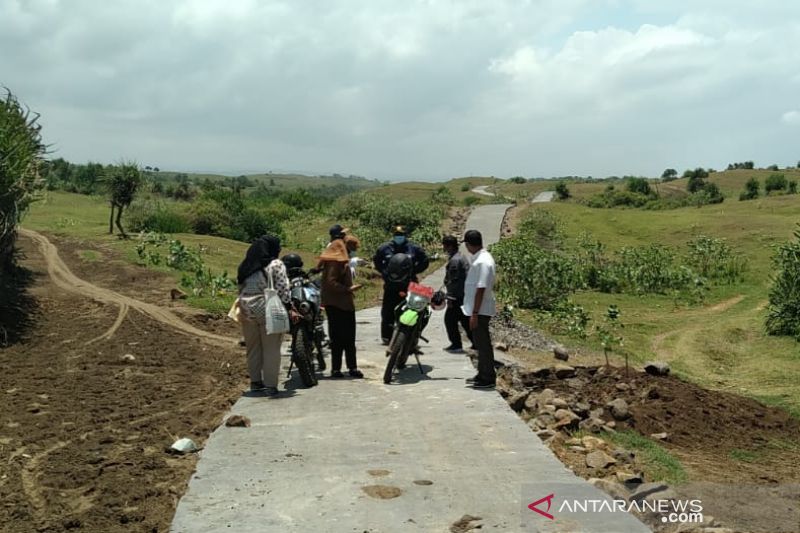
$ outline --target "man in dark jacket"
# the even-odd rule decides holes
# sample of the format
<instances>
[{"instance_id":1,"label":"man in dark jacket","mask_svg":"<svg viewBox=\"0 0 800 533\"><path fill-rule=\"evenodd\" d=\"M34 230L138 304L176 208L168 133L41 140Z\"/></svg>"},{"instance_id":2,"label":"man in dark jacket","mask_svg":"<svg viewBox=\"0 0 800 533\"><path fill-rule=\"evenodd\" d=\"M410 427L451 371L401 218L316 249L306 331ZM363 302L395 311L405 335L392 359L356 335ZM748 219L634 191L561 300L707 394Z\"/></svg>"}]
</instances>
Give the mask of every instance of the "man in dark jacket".
<instances>
[{"instance_id":1,"label":"man in dark jacket","mask_svg":"<svg viewBox=\"0 0 800 533\"><path fill-rule=\"evenodd\" d=\"M472 341L472 334L469 324L469 317L465 316L461 310L464 300L464 292L465 282L470 265L469 260L460 253L458 241L456 237L449 235L442 239L443 250L449 258L446 268L444 283L447 291L447 309L444 317L444 321L450 345L443 350L452 353L464 353L459 327L461 325L470 341Z\"/></svg>"},{"instance_id":2,"label":"man in dark jacket","mask_svg":"<svg viewBox=\"0 0 800 533\"><path fill-rule=\"evenodd\" d=\"M408 282L418 280L417 276L428 268L429 260L426 253L422 248L408 240L408 232L404 226L395 226L393 233L393 239L379 247L374 256L373 261L375 269L382 274L384 281L384 291L381 312L381 336L384 344L388 344L391 338L394 326L394 310L402 299L399 292L407 290ZM389 262L394 255L400 253L406 254L411 258L412 266L411 278L398 284L389 280L387 269Z\"/></svg>"}]
</instances>

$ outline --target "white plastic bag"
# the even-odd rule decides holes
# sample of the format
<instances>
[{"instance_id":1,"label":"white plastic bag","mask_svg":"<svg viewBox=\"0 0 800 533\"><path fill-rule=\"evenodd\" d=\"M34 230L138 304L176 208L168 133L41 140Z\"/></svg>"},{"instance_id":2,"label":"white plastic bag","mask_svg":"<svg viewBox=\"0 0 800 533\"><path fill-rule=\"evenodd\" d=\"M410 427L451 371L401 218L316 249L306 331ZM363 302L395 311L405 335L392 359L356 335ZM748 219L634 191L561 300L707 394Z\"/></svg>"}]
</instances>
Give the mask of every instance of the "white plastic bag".
<instances>
[{"instance_id":1,"label":"white plastic bag","mask_svg":"<svg viewBox=\"0 0 800 533\"><path fill-rule=\"evenodd\" d=\"M290 331L290 322L289 315L277 291L274 287L273 276L271 270L267 278L268 285L264 292L266 327L267 334L272 334L285 333Z\"/></svg>"},{"instance_id":2,"label":"white plastic bag","mask_svg":"<svg viewBox=\"0 0 800 533\"><path fill-rule=\"evenodd\" d=\"M237 297L233 303L227 315L231 319L236 322L240 322L240 315L241 311L239 305L240 299Z\"/></svg>"}]
</instances>

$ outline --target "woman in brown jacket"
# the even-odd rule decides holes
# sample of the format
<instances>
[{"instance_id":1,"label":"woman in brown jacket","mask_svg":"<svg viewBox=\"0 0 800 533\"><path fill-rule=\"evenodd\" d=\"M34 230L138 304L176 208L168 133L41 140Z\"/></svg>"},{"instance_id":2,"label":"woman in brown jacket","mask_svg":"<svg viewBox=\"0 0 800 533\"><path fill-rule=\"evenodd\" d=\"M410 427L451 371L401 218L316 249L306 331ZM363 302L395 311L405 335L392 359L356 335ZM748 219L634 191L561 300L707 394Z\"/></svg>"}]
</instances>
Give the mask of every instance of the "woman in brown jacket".
<instances>
[{"instance_id":1,"label":"woman in brown jacket","mask_svg":"<svg viewBox=\"0 0 800 533\"><path fill-rule=\"evenodd\" d=\"M320 257L323 269L321 290L322 302L328 318L328 332L331 343L331 360L332 366L331 377L336 378L344 377L341 371L342 357L344 352L350 376L354 378L363 378L363 374L357 367L355 338L356 334L356 326L354 292L362 286L354 283L349 261L348 249L343 240L338 239L331 242Z\"/></svg>"}]
</instances>

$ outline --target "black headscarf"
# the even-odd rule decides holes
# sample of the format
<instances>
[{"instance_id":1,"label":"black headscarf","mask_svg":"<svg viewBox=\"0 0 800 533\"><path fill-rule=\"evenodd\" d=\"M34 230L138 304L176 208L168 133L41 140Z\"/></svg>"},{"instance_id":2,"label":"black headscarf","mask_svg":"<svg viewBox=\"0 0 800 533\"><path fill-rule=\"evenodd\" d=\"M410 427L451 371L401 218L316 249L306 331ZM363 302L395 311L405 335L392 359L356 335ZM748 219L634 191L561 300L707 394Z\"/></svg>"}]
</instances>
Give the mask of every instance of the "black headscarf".
<instances>
[{"instance_id":1,"label":"black headscarf","mask_svg":"<svg viewBox=\"0 0 800 533\"><path fill-rule=\"evenodd\" d=\"M281 246L280 239L272 235L264 235L254 241L247 251L244 259L238 267L237 278L238 283L241 284L252 274L266 267L272 261L278 258L281 250Z\"/></svg>"}]
</instances>

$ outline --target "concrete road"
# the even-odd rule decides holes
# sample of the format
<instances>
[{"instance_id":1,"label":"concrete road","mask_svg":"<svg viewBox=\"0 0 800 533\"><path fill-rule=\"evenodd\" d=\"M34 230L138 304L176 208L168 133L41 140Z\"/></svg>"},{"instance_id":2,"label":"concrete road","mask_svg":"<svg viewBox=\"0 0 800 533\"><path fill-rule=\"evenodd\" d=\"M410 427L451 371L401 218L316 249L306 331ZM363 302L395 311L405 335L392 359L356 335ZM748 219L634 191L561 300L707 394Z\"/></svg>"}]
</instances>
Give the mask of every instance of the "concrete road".
<instances>
[{"instance_id":1,"label":"concrete road","mask_svg":"<svg viewBox=\"0 0 800 533\"><path fill-rule=\"evenodd\" d=\"M531 203L544 203L549 202L553 200L555 196L555 191L545 191L540 193L535 197L531 200Z\"/></svg>"},{"instance_id":2,"label":"concrete road","mask_svg":"<svg viewBox=\"0 0 800 533\"><path fill-rule=\"evenodd\" d=\"M483 185L485 186L479 186L472 189L471 192L472 192L476 194L487 196L495 196L495 193L488 191L489 186Z\"/></svg>"},{"instance_id":3,"label":"concrete road","mask_svg":"<svg viewBox=\"0 0 800 533\"><path fill-rule=\"evenodd\" d=\"M482 531L560 531L643 532L649 530L628 514L620 513L575 516L557 513L553 521L528 509L527 505L553 492L556 498L608 499L564 467L494 390L476 390L465 386L465 379L476 373L467 357L441 351L447 343L440 312L435 313L425 333L431 342L423 347L423 375L414 364L400 372L391 386L382 384L385 355L379 339L379 308L358 312L358 359L366 380L320 380L319 387L298 390L298 377L287 382L285 395L274 399L242 397L231 411L251 418L252 428L219 428L210 436L185 496L180 500L172 526L174 532L246 531L309 532L446 532L465 515L481 517L464 527L482 525ZM506 206L492 205L475 208L467 226L482 231L489 242L496 240ZM441 283L442 273L438 271L425 282L436 287Z\"/></svg>"}]
</instances>

